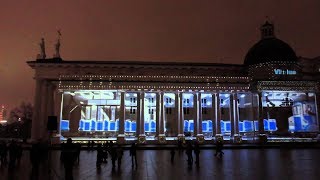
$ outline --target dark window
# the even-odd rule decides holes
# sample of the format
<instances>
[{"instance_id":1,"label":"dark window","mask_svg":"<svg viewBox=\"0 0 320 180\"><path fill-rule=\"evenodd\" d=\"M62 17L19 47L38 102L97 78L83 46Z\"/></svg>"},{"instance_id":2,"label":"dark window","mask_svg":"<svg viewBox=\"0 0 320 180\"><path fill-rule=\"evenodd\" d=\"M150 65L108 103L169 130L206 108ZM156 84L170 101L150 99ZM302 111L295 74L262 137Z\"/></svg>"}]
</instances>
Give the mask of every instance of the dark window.
<instances>
[{"instance_id":1,"label":"dark window","mask_svg":"<svg viewBox=\"0 0 320 180\"><path fill-rule=\"evenodd\" d=\"M207 108L202 108L202 114L207 114Z\"/></svg>"},{"instance_id":2,"label":"dark window","mask_svg":"<svg viewBox=\"0 0 320 180\"><path fill-rule=\"evenodd\" d=\"M166 108L166 114L171 114L172 113L172 109L170 108Z\"/></svg>"}]
</instances>

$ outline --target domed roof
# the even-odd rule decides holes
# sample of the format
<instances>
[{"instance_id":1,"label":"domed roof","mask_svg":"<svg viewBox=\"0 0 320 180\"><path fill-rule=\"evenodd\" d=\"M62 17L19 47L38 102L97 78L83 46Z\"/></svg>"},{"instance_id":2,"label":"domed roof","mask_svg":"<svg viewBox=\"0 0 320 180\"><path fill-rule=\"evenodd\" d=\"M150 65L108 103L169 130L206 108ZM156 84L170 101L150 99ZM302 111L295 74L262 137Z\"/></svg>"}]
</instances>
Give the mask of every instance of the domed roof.
<instances>
[{"instance_id":1,"label":"domed roof","mask_svg":"<svg viewBox=\"0 0 320 180\"><path fill-rule=\"evenodd\" d=\"M267 38L261 40L252 47L248 52L245 58L244 63L246 65L252 65L262 63L279 61L284 62L296 62L297 58L295 53L291 47L286 43L276 38Z\"/></svg>"},{"instance_id":2,"label":"domed roof","mask_svg":"<svg viewBox=\"0 0 320 180\"><path fill-rule=\"evenodd\" d=\"M297 58L295 53L291 47L286 43L276 38L274 34L274 28L273 24L272 24L267 21L262 25L260 29L261 33L261 37L262 39L253 46L248 52L246 56L244 61L244 65L252 65L261 63L272 62L296 62Z\"/></svg>"}]
</instances>

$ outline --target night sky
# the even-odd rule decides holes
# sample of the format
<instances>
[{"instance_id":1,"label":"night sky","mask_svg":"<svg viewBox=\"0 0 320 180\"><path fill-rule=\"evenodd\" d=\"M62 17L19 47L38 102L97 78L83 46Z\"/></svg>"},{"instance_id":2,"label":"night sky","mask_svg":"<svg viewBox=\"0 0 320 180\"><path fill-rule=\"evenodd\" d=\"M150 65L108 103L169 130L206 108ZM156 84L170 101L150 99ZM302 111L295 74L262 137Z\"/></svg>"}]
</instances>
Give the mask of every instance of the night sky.
<instances>
[{"instance_id":1,"label":"night sky","mask_svg":"<svg viewBox=\"0 0 320 180\"><path fill-rule=\"evenodd\" d=\"M51 58L54 53L54 46L57 36L57 29L61 29L62 36L61 45L61 55L64 60L128 60L151 61L177 61L223 63L243 63L244 57L249 48L260 39L259 26L265 22L267 16L275 25L276 36L291 45L296 52L298 56L309 57L320 56L319 44L320 40L320 0L267 0L263 1L251 0L242 1L236 0L221 1L213 0L80 0L56 0L52 1L34 0L21 0L17 1L1 0L0 7L0 74L1 88L0 104L4 104L10 108L14 107L25 101L33 103L34 89L33 70L27 65L25 61L34 60L39 52L39 44L41 37L45 37L47 57Z\"/></svg>"}]
</instances>

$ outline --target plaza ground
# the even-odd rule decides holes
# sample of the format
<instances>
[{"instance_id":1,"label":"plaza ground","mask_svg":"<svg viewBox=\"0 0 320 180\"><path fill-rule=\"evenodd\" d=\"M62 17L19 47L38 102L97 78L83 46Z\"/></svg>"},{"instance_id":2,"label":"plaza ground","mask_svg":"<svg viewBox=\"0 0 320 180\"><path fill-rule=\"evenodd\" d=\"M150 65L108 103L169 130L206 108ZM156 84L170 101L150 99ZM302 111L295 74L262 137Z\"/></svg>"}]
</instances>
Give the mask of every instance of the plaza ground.
<instances>
[{"instance_id":1,"label":"plaza ground","mask_svg":"<svg viewBox=\"0 0 320 180\"><path fill-rule=\"evenodd\" d=\"M176 151L175 163L170 162L170 150L138 150L138 168L132 168L129 152L125 150L121 169L116 168L115 171L112 170L110 158L108 164L103 164L100 171L96 169L96 151L82 150L79 165L75 166L74 171L74 179L79 180L119 179L200 179L209 179L230 180L234 179L239 180L257 179L276 180L297 179L314 180L319 179L320 175L319 167L320 163L319 149L299 149L277 148L270 149L224 149L225 154L222 160L214 157L214 149L202 149L200 155L200 167L198 168L194 165L191 169L187 168L186 154ZM17 179L21 180L28 179L31 171L31 165L29 159L29 151L25 150L23 156L20 166L16 168L14 173L9 178L7 168L3 167L0 170L0 175L1 179ZM51 164L51 179L57 180L64 179L64 169L59 159L60 154L60 150L53 150ZM49 179L48 170L48 165L43 165L40 169L40 175L39 179Z\"/></svg>"}]
</instances>

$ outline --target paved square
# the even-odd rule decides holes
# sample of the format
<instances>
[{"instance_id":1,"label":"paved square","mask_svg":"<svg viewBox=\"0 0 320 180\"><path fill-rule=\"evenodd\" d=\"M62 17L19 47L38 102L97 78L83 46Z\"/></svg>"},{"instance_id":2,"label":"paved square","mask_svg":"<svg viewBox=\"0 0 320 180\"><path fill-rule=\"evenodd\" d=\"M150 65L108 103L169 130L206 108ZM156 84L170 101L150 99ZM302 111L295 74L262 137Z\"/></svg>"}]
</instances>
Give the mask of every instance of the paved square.
<instances>
[{"instance_id":1,"label":"paved square","mask_svg":"<svg viewBox=\"0 0 320 180\"><path fill-rule=\"evenodd\" d=\"M185 152L180 154L176 151L175 162L171 165L170 158L170 150L138 150L138 169L132 169L131 165L131 161L128 150L125 150L121 170L116 169L112 171L110 158L107 164L103 164L99 172L96 168L96 151L90 151L82 150L79 165L75 166L73 174L75 180L91 180L114 179L153 179L180 179L178 180L193 179L246 180L266 179L267 180L318 180L320 176L320 158L318 149L228 149L224 150L225 155L222 159L214 158L214 150L201 150L200 157L200 167L198 168L194 165L192 169L188 169ZM9 178L6 166L0 168L0 179L18 179L20 180L29 179L31 169L31 165L29 159L29 151L24 151L23 159L19 167L18 166ZM64 179L64 168L59 159L60 151L54 150L52 153L52 160L51 162L53 171L51 179L56 180ZM40 169L40 180L49 179L47 165L43 165Z\"/></svg>"}]
</instances>

